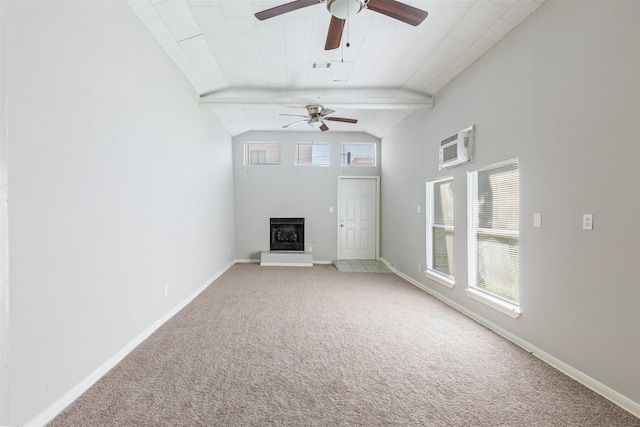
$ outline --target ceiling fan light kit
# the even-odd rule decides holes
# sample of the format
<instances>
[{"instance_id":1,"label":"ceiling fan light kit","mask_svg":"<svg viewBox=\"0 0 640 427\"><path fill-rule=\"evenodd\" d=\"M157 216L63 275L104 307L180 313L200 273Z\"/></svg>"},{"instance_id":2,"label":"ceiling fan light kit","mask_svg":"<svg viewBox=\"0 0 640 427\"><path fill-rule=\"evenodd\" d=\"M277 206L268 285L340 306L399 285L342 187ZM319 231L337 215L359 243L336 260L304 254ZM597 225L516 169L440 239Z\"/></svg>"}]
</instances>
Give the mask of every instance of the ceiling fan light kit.
<instances>
[{"instance_id":1,"label":"ceiling fan light kit","mask_svg":"<svg viewBox=\"0 0 640 427\"><path fill-rule=\"evenodd\" d=\"M315 129L319 128L322 126L322 122L320 119L316 118L312 118L308 123L309 126Z\"/></svg>"},{"instance_id":2,"label":"ceiling fan light kit","mask_svg":"<svg viewBox=\"0 0 640 427\"><path fill-rule=\"evenodd\" d=\"M364 0L327 0L327 8L331 14L337 18L342 19L346 19L357 14L364 8L365 2Z\"/></svg>"}]
</instances>

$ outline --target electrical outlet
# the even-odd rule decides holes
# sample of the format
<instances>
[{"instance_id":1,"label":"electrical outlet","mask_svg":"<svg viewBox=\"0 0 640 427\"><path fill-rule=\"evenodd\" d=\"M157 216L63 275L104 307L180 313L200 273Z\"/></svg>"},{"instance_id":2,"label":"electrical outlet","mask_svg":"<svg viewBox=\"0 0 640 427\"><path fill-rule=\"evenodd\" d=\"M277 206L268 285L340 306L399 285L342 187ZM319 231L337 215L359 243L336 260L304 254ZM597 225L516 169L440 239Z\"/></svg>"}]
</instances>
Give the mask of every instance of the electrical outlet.
<instances>
[{"instance_id":1,"label":"electrical outlet","mask_svg":"<svg viewBox=\"0 0 640 427\"><path fill-rule=\"evenodd\" d=\"M593 228L593 214L583 214L583 230L592 230Z\"/></svg>"},{"instance_id":2,"label":"electrical outlet","mask_svg":"<svg viewBox=\"0 0 640 427\"><path fill-rule=\"evenodd\" d=\"M421 212L421 205L417 205L416 212L418 214L422 213Z\"/></svg>"},{"instance_id":3,"label":"electrical outlet","mask_svg":"<svg viewBox=\"0 0 640 427\"><path fill-rule=\"evenodd\" d=\"M169 286L170 285L166 284L164 286L164 296L167 297L169 293Z\"/></svg>"},{"instance_id":4,"label":"electrical outlet","mask_svg":"<svg viewBox=\"0 0 640 427\"><path fill-rule=\"evenodd\" d=\"M421 265L420 263L418 266L418 271L421 272L422 272Z\"/></svg>"},{"instance_id":5,"label":"electrical outlet","mask_svg":"<svg viewBox=\"0 0 640 427\"><path fill-rule=\"evenodd\" d=\"M310 246L309 245L308 252L312 252L313 250L314 249Z\"/></svg>"}]
</instances>

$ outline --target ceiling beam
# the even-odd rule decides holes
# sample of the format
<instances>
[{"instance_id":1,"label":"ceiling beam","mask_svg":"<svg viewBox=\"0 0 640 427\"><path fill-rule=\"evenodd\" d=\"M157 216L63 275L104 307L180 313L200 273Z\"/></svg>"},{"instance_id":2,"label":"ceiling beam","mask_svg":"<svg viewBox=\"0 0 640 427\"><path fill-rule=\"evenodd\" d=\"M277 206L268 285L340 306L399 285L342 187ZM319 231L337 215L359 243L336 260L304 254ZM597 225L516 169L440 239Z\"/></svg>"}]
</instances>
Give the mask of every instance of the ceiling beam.
<instances>
[{"instance_id":1,"label":"ceiling beam","mask_svg":"<svg viewBox=\"0 0 640 427\"><path fill-rule=\"evenodd\" d=\"M381 110L390 109L408 109L413 110L433 107L433 100L397 99L368 99L359 101L340 99L332 99L312 100L285 98L255 99L256 98L201 98L200 105L204 107L215 108L236 108L264 106L269 107L282 107L303 108L309 105L321 104L333 107L337 107L353 109L377 109Z\"/></svg>"},{"instance_id":2,"label":"ceiling beam","mask_svg":"<svg viewBox=\"0 0 640 427\"><path fill-rule=\"evenodd\" d=\"M341 91L334 90L324 93L320 96L306 96L295 91L284 91L285 96L282 96L283 91L261 90L227 90L200 96L200 106L213 108L272 107L283 107L302 108L308 105L321 104L327 106L354 109L372 109L377 110L400 109L414 110L428 108L432 108L434 104L433 97L422 94L409 93L395 90L351 91L346 89Z\"/></svg>"}]
</instances>

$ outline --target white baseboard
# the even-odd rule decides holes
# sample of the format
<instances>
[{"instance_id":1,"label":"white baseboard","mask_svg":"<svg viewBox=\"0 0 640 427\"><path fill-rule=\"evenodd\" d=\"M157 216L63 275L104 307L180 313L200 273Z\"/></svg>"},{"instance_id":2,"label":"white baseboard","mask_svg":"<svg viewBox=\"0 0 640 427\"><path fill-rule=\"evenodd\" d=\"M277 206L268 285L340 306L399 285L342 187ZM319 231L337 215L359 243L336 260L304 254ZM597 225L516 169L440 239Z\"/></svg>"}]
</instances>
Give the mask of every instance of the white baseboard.
<instances>
[{"instance_id":1,"label":"white baseboard","mask_svg":"<svg viewBox=\"0 0 640 427\"><path fill-rule=\"evenodd\" d=\"M234 261L236 262L234 263L255 263L259 264L261 260L257 259L238 259ZM313 264L329 265L334 263L334 261L328 260L330 261L322 260L313 260Z\"/></svg>"},{"instance_id":2,"label":"white baseboard","mask_svg":"<svg viewBox=\"0 0 640 427\"><path fill-rule=\"evenodd\" d=\"M24 427L41 427L48 423L98 381L104 375L121 361L133 350L161 326L176 314L208 287L214 281L231 267L236 262L232 262L215 274L185 299L159 319L152 325L136 337L101 365L87 377L68 391L59 399L34 418L27 423Z\"/></svg>"},{"instance_id":3,"label":"white baseboard","mask_svg":"<svg viewBox=\"0 0 640 427\"><path fill-rule=\"evenodd\" d=\"M439 293L396 269L393 265L383 258L380 258L395 274L450 306L458 311L474 320L522 348L526 351L597 393L629 412L635 416L640 418L640 403L634 401L576 369L517 336Z\"/></svg>"},{"instance_id":4,"label":"white baseboard","mask_svg":"<svg viewBox=\"0 0 640 427\"><path fill-rule=\"evenodd\" d=\"M238 263L260 263L260 259L236 259L235 262Z\"/></svg>"}]
</instances>

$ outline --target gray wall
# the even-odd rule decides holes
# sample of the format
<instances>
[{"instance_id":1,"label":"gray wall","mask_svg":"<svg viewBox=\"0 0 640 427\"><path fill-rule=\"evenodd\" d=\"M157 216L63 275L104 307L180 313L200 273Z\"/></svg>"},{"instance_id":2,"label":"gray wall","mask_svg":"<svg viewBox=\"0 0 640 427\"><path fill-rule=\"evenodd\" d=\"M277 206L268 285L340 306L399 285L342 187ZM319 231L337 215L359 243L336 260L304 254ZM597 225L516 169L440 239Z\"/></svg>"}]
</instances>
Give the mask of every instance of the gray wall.
<instances>
[{"instance_id":1,"label":"gray wall","mask_svg":"<svg viewBox=\"0 0 640 427\"><path fill-rule=\"evenodd\" d=\"M1 2L7 58L9 241L9 354L1 361L8 364L8 395L3 396L7 408L0 421L1 425L22 425L35 417L226 267L233 259L233 198L231 138L211 113L199 107L197 94L124 2L28 2ZM169 285L169 295L164 296L164 286Z\"/></svg>"},{"instance_id":2,"label":"gray wall","mask_svg":"<svg viewBox=\"0 0 640 427\"><path fill-rule=\"evenodd\" d=\"M639 404L640 398L640 145L640 2L579 2L547 1L538 11L438 94L434 110L415 113L382 141L382 256L403 273ZM520 157L521 197L521 318L514 320L466 296L467 279L466 210L466 170L516 157ZM455 177L456 249L456 286L451 290L424 277L417 268L425 263L425 214L416 214L416 206L425 204L425 180L448 175ZM438 141L471 124L477 124L476 162L447 171L438 172ZM594 213L594 231L581 230L582 213ZM542 212L542 228L533 228L533 212Z\"/></svg>"},{"instance_id":3,"label":"gray wall","mask_svg":"<svg viewBox=\"0 0 640 427\"><path fill-rule=\"evenodd\" d=\"M243 134L233 139L233 150L235 197L236 251L237 258L247 260L259 260L261 251L269 249L269 217L305 217L305 246L313 248L314 261L331 261L336 259L337 247L337 218L338 176L380 176L379 161L376 167L353 166L349 167L341 167L339 157L341 142L373 142L379 145L379 140L367 134L358 133L289 131L287 132L251 132ZM294 146L296 142L328 142L332 144L331 150L332 162L331 167L294 166ZM249 141L275 141L281 143L281 165L244 165L243 144ZM334 212L330 214L329 207L334 207Z\"/></svg>"},{"instance_id":4,"label":"gray wall","mask_svg":"<svg viewBox=\"0 0 640 427\"><path fill-rule=\"evenodd\" d=\"M6 25L4 9L0 4L0 425L7 418L3 415L8 413L9 379L8 372L9 320L9 312L8 307L9 291L8 268L8 234L7 181L8 169L7 164L8 150L6 114L6 38L4 29Z\"/></svg>"}]
</instances>

